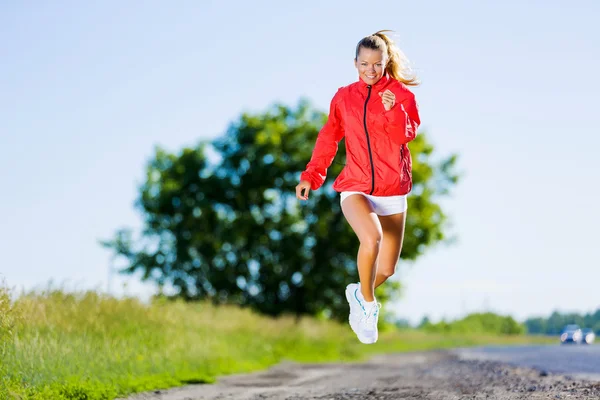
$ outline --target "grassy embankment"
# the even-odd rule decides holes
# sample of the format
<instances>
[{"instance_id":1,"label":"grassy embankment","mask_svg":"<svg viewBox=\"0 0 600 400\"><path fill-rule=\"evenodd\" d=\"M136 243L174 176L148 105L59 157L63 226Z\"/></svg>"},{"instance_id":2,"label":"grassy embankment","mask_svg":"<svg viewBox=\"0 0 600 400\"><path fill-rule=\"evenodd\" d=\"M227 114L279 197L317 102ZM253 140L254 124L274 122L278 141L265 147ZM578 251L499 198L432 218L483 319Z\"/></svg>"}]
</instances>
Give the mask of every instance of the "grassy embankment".
<instances>
[{"instance_id":1,"label":"grassy embankment","mask_svg":"<svg viewBox=\"0 0 600 400\"><path fill-rule=\"evenodd\" d=\"M382 331L378 344L368 346L358 343L347 325L306 318L297 323L291 316L273 319L257 315L247 310L234 307L214 307L208 304L193 304L158 302L148 306L134 299L116 299L92 292L75 294L58 291L32 293L20 296L12 303L6 290L0 289L0 399L112 399L129 393L181 385L193 382L211 382L219 375L263 369L282 360L310 362L359 360L373 353L420 350L487 344L514 344L549 341L548 339L519 336L436 334L411 330L401 331L390 329Z\"/></svg>"}]
</instances>

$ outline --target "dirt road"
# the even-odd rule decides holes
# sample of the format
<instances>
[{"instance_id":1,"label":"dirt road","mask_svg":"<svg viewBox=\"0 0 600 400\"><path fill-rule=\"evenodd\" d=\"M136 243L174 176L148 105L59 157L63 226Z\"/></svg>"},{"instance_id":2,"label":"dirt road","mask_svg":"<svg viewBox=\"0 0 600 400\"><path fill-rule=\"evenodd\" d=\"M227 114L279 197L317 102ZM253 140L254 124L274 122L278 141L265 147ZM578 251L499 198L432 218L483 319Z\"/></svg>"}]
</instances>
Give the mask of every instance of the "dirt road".
<instances>
[{"instance_id":1,"label":"dirt road","mask_svg":"<svg viewBox=\"0 0 600 400\"><path fill-rule=\"evenodd\" d=\"M233 400L301 400L316 399L355 400L424 399L436 400L447 399L600 399L600 382L580 380L564 375L557 375L531 369L511 367L497 362L469 360L462 360L447 352L428 352L424 353L408 353L375 357L368 362L352 364L305 364L283 363L261 373L226 376L213 385L196 385L134 396L129 400L206 400L210 399Z\"/></svg>"}]
</instances>

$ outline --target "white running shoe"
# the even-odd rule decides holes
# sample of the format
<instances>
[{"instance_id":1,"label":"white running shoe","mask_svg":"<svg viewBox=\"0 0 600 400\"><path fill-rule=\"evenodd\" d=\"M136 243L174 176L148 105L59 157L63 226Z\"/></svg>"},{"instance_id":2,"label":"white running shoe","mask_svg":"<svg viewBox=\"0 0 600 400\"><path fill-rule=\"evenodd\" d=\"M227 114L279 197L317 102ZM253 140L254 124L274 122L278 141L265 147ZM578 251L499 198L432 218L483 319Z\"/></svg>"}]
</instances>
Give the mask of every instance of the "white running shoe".
<instances>
[{"instance_id":1,"label":"white running shoe","mask_svg":"<svg viewBox=\"0 0 600 400\"><path fill-rule=\"evenodd\" d=\"M358 339L365 344L372 344L378 341L378 321L379 311L381 307L380 303L376 302L370 305L367 305L365 310L359 321L357 332Z\"/></svg>"},{"instance_id":2,"label":"white running shoe","mask_svg":"<svg viewBox=\"0 0 600 400\"><path fill-rule=\"evenodd\" d=\"M357 283L352 283L347 286L345 292L346 298L349 304L349 323L354 333L358 334L357 328L361 317L364 313L364 309L359 298L359 293L360 285Z\"/></svg>"},{"instance_id":3,"label":"white running shoe","mask_svg":"<svg viewBox=\"0 0 600 400\"><path fill-rule=\"evenodd\" d=\"M360 285L356 283L352 283L347 286L345 291L346 297L350 307L349 319L349 323L352 329L357 336L360 342L367 344L375 343L378 339L378 331L377 327L378 321L379 311L381 304L376 302L371 305L368 310L360 290Z\"/></svg>"}]
</instances>

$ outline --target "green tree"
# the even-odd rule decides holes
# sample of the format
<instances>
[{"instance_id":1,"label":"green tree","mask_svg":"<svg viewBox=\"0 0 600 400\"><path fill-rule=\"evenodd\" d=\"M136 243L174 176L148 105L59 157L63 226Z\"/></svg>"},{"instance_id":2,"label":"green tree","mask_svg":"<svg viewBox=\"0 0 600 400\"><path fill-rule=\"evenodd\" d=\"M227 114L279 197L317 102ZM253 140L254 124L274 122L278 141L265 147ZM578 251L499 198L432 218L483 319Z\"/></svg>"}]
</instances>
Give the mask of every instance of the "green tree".
<instances>
[{"instance_id":1,"label":"green tree","mask_svg":"<svg viewBox=\"0 0 600 400\"><path fill-rule=\"evenodd\" d=\"M264 113L242 115L223 136L173 154L158 148L147 166L146 177L136 204L144 217L144 229L136 240L130 228L117 231L114 238L102 244L127 261L123 273L143 272L143 279L174 287L176 296L191 300L208 298L217 303L228 302L251 306L264 313L275 315L285 312L330 316L342 319L348 317L344 294L345 285L358 279L355 261L358 242L342 215L337 194L330 186L334 178L342 169L346 149L342 142L323 189L313 192L305 204L295 199L295 186L310 157L319 130L326 120L326 114L313 108L307 101L301 101L295 109L277 104ZM413 156L414 191L410 198L405 241L402 259L415 260L432 245L446 239L446 216L437 201L448 193L457 180L455 169L456 156L452 155L437 162L433 160L434 149L422 132L410 145ZM396 292L400 284L390 284L378 290L378 297L384 304Z\"/></svg>"},{"instance_id":2,"label":"green tree","mask_svg":"<svg viewBox=\"0 0 600 400\"><path fill-rule=\"evenodd\" d=\"M591 328L600 336L600 309L598 309L593 313L582 314L574 313L561 313L557 311L552 312L548 318L537 317L533 317L526 320L525 324L529 333L540 334L545 334L556 335L560 333L564 326L571 324L576 324L583 328Z\"/></svg>"},{"instance_id":3,"label":"green tree","mask_svg":"<svg viewBox=\"0 0 600 400\"><path fill-rule=\"evenodd\" d=\"M483 333L507 335L517 335L526 333L526 328L524 324L520 324L510 316L504 316L489 312L484 313L472 313L461 319L449 322L443 320L435 324L430 323L428 320L422 322L420 328L426 331L444 333Z\"/></svg>"}]
</instances>

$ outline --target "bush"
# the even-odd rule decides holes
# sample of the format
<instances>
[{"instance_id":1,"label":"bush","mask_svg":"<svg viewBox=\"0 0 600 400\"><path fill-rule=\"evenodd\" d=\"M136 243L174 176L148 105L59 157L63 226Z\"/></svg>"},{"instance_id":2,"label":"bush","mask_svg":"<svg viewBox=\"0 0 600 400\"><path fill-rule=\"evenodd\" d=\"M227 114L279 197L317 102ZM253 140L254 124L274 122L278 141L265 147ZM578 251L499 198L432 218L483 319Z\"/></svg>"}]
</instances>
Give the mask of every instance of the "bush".
<instances>
[{"instance_id":1,"label":"bush","mask_svg":"<svg viewBox=\"0 0 600 400\"><path fill-rule=\"evenodd\" d=\"M489 313L477 313L471 314L462 319L451 322L441 321L434 324L428 321L422 324L421 328L428 332L447 333L478 333L506 335L517 335L526 333L525 325L519 323L509 316L503 316L488 312Z\"/></svg>"},{"instance_id":2,"label":"bush","mask_svg":"<svg viewBox=\"0 0 600 400\"><path fill-rule=\"evenodd\" d=\"M17 317L17 314L13 303L11 299L9 290L5 287L3 283L0 283L0 355L3 354L7 342L11 337L13 333Z\"/></svg>"}]
</instances>

